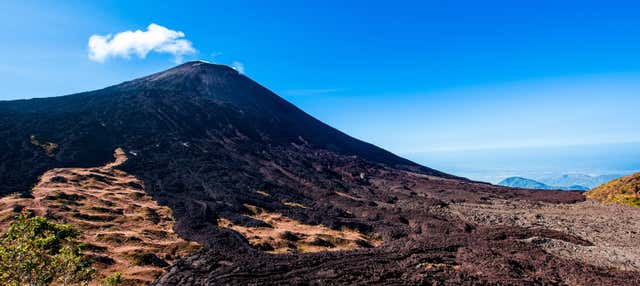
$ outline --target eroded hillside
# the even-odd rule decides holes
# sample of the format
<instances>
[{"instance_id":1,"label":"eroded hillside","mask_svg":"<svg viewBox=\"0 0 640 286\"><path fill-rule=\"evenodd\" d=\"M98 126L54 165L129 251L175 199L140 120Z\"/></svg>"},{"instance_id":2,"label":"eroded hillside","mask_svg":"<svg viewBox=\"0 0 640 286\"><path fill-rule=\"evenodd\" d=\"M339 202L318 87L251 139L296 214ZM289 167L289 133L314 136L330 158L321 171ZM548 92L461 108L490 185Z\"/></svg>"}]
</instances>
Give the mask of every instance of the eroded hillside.
<instances>
[{"instance_id":1,"label":"eroded hillside","mask_svg":"<svg viewBox=\"0 0 640 286\"><path fill-rule=\"evenodd\" d=\"M141 285L149 283L165 272L164 267L169 265L176 259L186 255L199 248L198 244L179 238L173 231L174 218L170 209L159 205L144 191L143 183L134 176L116 168L128 159L122 148L115 150L115 161L104 166L93 168L57 168L43 174L32 192L33 198L24 198L14 194L0 199L0 225L4 230L19 211L30 211L61 223L71 224L83 232L82 241L87 244L86 253L95 261L94 266L98 271L96 279L117 272L121 272L128 285Z\"/></svg>"}]
</instances>

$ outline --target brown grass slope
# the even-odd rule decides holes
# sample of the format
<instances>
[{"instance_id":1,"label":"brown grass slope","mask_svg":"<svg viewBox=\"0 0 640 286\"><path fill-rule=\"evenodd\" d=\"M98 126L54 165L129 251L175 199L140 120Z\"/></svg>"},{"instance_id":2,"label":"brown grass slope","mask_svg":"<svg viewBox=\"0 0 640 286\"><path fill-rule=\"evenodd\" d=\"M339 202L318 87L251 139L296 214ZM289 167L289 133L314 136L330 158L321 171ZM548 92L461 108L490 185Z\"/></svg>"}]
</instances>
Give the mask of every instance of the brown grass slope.
<instances>
[{"instance_id":1,"label":"brown grass slope","mask_svg":"<svg viewBox=\"0 0 640 286\"><path fill-rule=\"evenodd\" d=\"M178 237L173 230L174 221L171 210L167 207L160 206L148 195L144 192L143 185L136 177L114 168L128 160L122 149L117 149L115 153L115 161L102 167L94 168L60 168L51 170L42 175L32 192L33 198L23 198L17 195L8 196L0 199L0 229L4 230L19 211L28 210L62 223L71 224L83 232L82 241L87 244L86 253L95 261L94 266L98 271L94 284L102 277L117 272L122 273L127 285L146 285L165 272L164 267L168 266L175 259L185 255L198 248L196 243L186 241Z\"/></svg>"},{"instance_id":2,"label":"brown grass slope","mask_svg":"<svg viewBox=\"0 0 640 286\"><path fill-rule=\"evenodd\" d=\"M617 204L628 205L640 208L640 172L616 179L591 190L586 195L588 198L593 199L606 204Z\"/></svg>"}]
</instances>

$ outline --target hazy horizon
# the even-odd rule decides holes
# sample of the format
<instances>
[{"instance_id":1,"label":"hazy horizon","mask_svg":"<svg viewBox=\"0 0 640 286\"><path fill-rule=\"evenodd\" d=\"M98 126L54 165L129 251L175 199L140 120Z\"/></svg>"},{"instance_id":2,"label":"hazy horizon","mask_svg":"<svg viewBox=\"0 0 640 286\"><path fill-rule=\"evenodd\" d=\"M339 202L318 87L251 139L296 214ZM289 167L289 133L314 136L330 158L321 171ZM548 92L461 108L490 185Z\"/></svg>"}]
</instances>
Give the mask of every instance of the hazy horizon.
<instances>
[{"instance_id":1,"label":"hazy horizon","mask_svg":"<svg viewBox=\"0 0 640 286\"><path fill-rule=\"evenodd\" d=\"M506 178L516 176L537 180L542 180L546 177L573 174L583 174L592 176L607 175L626 175L640 171L640 142L635 143L611 144L573 146L533 148L494 149L476 150L427 152L423 153L401 154L403 156L424 165L452 174L495 184Z\"/></svg>"}]
</instances>

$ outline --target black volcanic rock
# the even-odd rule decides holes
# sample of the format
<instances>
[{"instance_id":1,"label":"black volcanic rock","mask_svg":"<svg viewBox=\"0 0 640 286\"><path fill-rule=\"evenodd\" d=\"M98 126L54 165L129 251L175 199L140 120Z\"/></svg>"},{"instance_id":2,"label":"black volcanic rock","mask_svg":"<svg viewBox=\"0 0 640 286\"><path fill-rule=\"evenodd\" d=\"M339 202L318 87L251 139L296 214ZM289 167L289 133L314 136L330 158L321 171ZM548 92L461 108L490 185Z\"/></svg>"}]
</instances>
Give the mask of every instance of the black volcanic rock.
<instances>
[{"instance_id":1,"label":"black volcanic rock","mask_svg":"<svg viewBox=\"0 0 640 286\"><path fill-rule=\"evenodd\" d=\"M195 153L215 152L209 146L229 144L242 148L253 148L247 145L264 144L275 148L294 144L333 151L341 154L358 156L369 161L439 176L450 176L421 166L371 145L348 136L322 123L243 75L226 66L209 64L202 62L190 62L163 72L100 90L61 97L0 102L0 181L4 183L0 188L0 194L28 191L30 186L43 171L53 167L72 166L96 166L111 160L114 147L122 146L130 150L140 150L143 157L171 151L174 147L182 152ZM39 147L28 143L31 134L60 145L54 157L47 156Z\"/></svg>"},{"instance_id":2,"label":"black volcanic rock","mask_svg":"<svg viewBox=\"0 0 640 286\"><path fill-rule=\"evenodd\" d=\"M487 284L520 280L534 284L561 284L571 281L587 284L592 281L606 279L610 282L638 281L634 274L599 269L552 256L535 245L522 243L523 239L534 237L571 241L576 239L562 233L516 228L475 226L447 213L448 205L457 202L484 203L492 199L511 199L563 203L583 202L584 198L579 192L514 190L473 182L418 165L365 142L360 141L322 123L230 67L199 62L190 62L163 72L96 91L54 98L0 102L0 194L19 192L26 195L39 176L51 168L100 166L112 160L113 151L121 146L130 159L119 167L141 179L145 191L161 204L170 207L176 220L174 228L181 237L203 243L204 250L176 262L165 276L157 281L157 285L338 284ZM264 252L272 246L253 248L240 233L218 226L219 217L245 227L268 227L265 222L250 218L247 204L310 225L322 225L335 230L345 228L376 236L385 242L382 246L348 251L277 255ZM47 144L32 144L31 137ZM47 151L42 146L56 146Z\"/></svg>"},{"instance_id":3,"label":"black volcanic rock","mask_svg":"<svg viewBox=\"0 0 640 286\"><path fill-rule=\"evenodd\" d=\"M451 178L455 177L421 166L372 145L350 137L320 122L235 70L226 66L195 62L190 62L168 70L100 90L61 97L0 102L0 183L0 194L19 192L26 193L44 171L58 167L82 167L99 166L112 160L114 148L120 147L129 152L129 160L122 168L142 179L146 190L160 202L171 207L178 220L178 232L191 239L209 236L220 212L250 224L242 215L245 203L257 204L268 209L283 209L281 199L311 203L313 199L301 192L306 180L326 191L349 188L341 182L342 175L334 172L335 164L350 164L354 161L418 172L423 174ZM330 214L344 212L326 205L320 207L314 215L290 214L301 219L332 226L339 226ZM56 153L51 157L40 147L28 142L32 135L58 145ZM274 194L270 199L255 193L258 189ZM283 167L300 177L293 178L282 173ZM361 173L361 166L349 171Z\"/></svg>"}]
</instances>

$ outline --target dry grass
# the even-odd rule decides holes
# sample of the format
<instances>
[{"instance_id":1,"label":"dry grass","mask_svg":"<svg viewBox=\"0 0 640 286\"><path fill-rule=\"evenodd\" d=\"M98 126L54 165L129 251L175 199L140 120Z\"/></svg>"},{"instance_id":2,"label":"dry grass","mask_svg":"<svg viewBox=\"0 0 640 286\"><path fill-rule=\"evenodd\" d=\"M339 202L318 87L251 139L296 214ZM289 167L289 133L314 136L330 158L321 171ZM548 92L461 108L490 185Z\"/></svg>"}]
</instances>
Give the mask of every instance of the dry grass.
<instances>
[{"instance_id":1,"label":"dry grass","mask_svg":"<svg viewBox=\"0 0 640 286\"><path fill-rule=\"evenodd\" d=\"M455 270L459 270L461 269L460 265L449 264L445 263L432 263L424 262L426 263L421 263L416 267L422 267L425 269L436 269L443 270L448 269Z\"/></svg>"},{"instance_id":2,"label":"dry grass","mask_svg":"<svg viewBox=\"0 0 640 286\"><path fill-rule=\"evenodd\" d=\"M42 142L37 139L35 135L31 135L30 138L30 143L34 145L39 147L43 149L48 156L53 157L58 149L58 145L56 143L48 142Z\"/></svg>"},{"instance_id":3,"label":"dry grass","mask_svg":"<svg viewBox=\"0 0 640 286\"><path fill-rule=\"evenodd\" d=\"M269 193L262 191L258 190L255 192L266 197L269 197L270 195Z\"/></svg>"},{"instance_id":4,"label":"dry grass","mask_svg":"<svg viewBox=\"0 0 640 286\"><path fill-rule=\"evenodd\" d=\"M591 190L585 194L588 198L593 199L606 204L616 204L629 205L640 208L640 173L636 173L631 175L616 179Z\"/></svg>"},{"instance_id":5,"label":"dry grass","mask_svg":"<svg viewBox=\"0 0 640 286\"><path fill-rule=\"evenodd\" d=\"M134 176L114 168L126 161L127 157L123 150L116 149L114 162L98 168L65 168L53 169L43 174L32 192L34 199L29 199L11 196L0 199L0 227L5 228L22 206L38 214L46 216L56 221L73 225L83 232L83 241L89 245L85 253L97 259L94 266L98 271L97 279L115 272L121 272L128 285L140 285L147 284L165 272L162 262L170 264L174 259L185 255L200 247L195 243L186 241L178 237L173 230L174 223L172 213L168 207L160 206L148 195L144 192L143 183Z\"/></svg>"},{"instance_id":6,"label":"dry grass","mask_svg":"<svg viewBox=\"0 0 640 286\"><path fill-rule=\"evenodd\" d=\"M288 206L301 208L305 209L308 207L304 205L299 203L293 202L283 202L283 204Z\"/></svg>"},{"instance_id":7,"label":"dry grass","mask_svg":"<svg viewBox=\"0 0 640 286\"><path fill-rule=\"evenodd\" d=\"M358 201L362 201L362 199L358 198L342 192L335 192L335 194L336 194L343 197L353 200Z\"/></svg>"},{"instance_id":8,"label":"dry grass","mask_svg":"<svg viewBox=\"0 0 640 286\"><path fill-rule=\"evenodd\" d=\"M252 205L244 205L252 213L249 217L262 221L271 227L249 227L234 224L227 219L221 218L217 221L219 226L232 229L242 234L256 248L272 253L291 253L314 252L348 250L366 247L373 247L381 245L382 241L374 238L370 235L366 235L355 230L344 228L340 230L335 230L322 225L307 225L278 213L273 213Z\"/></svg>"}]
</instances>

